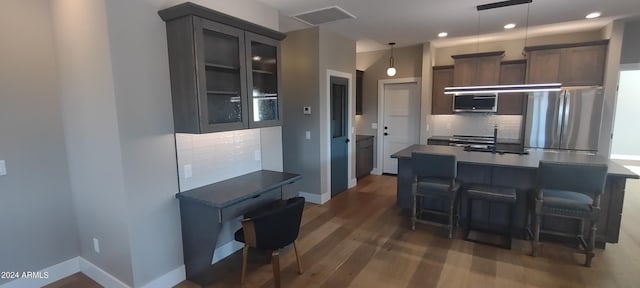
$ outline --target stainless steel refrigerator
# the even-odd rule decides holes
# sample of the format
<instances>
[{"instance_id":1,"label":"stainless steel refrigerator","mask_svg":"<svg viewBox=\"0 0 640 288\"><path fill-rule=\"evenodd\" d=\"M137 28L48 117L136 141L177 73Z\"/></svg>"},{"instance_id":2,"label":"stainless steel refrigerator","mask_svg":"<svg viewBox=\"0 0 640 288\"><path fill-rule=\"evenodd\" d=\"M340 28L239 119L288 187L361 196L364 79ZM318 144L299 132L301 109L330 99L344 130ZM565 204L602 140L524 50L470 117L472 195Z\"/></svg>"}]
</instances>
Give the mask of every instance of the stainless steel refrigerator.
<instances>
[{"instance_id":1,"label":"stainless steel refrigerator","mask_svg":"<svg viewBox=\"0 0 640 288\"><path fill-rule=\"evenodd\" d=\"M599 139L604 97L602 87L574 87L555 92L530 92L528 98L524 142L524 147L536 148L589 151L597 152Z\"/></svg>"}]
</instances>

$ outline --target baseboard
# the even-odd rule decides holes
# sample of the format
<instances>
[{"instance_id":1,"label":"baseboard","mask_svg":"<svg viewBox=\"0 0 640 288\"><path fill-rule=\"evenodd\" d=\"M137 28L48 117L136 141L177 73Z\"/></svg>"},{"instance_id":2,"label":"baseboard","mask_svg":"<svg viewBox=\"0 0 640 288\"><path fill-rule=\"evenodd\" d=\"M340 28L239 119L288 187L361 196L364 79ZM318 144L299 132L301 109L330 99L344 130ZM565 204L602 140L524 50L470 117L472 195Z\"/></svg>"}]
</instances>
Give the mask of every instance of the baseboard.
<instances>
[{"instance_id":1,"label":"baseboard","mask_svg":"<svg viewBox=\"0 0 640 288\"><path fill-rule=\"evenodd\" d=\"M356 186L357 184L357 180L358 179L354 178L349 181L349 185L348 188L352 188Z\"/></svg>"},{"instance_id":2,"label":"baseboard","mask_svg":"<svg viewBox=\"0 0 640 288\"><path fill-rule=\"evenodd\" d=\"M612 159L629 160L636 161L640 161L640 155L634 155L616 154L611 154L610 158Z\"/></svg>"},{"instance_id":3,"label":"baseboard","mask_svg":"<svg viewBox=\"0 0 640 288\"><path fill-rule=\"evenodd\" d=\"M142 286L142 288L170 287L173 287L184 281L186 278L185 266L182 265L177 268L161 276Z\"/></svg>"},{"instance_id":4,"label":"baseboard","mask_svg":"<svg viewBox=\"0 0 640 288\"><path fill-rule=\"evenodd\" d=\"M82 272L90 278L97 282L101 285L105 287L122 288L129 288L131 287L110 274L100 268L82 257L77 257L79 258L80 270Z\"/></svg>"},{"instance_id":5,"label":"baseboard","mask_svg":"<svg viewBox=\"0 0 640 288\"><path fill-rule=\"evenodd\" d=\"M68 260L40 270L34 274L38 277L30 278L19 278L1 285L0 288L11 288L34 287L41 287L52 283L76 273L80 271L79 257L75 257ZM14 271L21 273L24 271ZM10 272L4 270L1 272Z\"/></svg>"},{"instance_id":6,"label":"baseboard","mask_svg":"<svg viewBox=\"0 0 640 288\"><path fill-rule=\"evenodd\" d=\"M321 205L325 203L331 199L331 195L330 193L318 194L311 193L299 191L298 194L300 197L304 197L306 202L308 202Z\"/></svg>"},{"instance_id":7,"label":"baseboard","mask_svg":"<svg viewBox=\"0 0 640 288\"><path fill-rule=\"evenodd\" d=\"M130 286L121 281L87 260L79 256L40 270L34 274L39 277L29 278L20 278L4 284L0 285L1 288L41 287L53 283L76 273L81 272L104 287L123 288L130 288ZM183 264L181 266L161 276L142 286L144 288L167 287L173 287L186 279L185 268Z\"/></svg>"},{"instance_id":8,"label":"baseboard","mask_svg":"<svg viewBox=\"0 0 640 288\"><path fill-rule=\"evenodd\" d=\"M237 251L243 248L244 244L240 242L234 241L233 240L215 249L214 254L212 261L212 264L216 263L232 254Z\"/></svg>"},{"instance_id":9,"label":"baseboard","mask_svg":"<svg viewBox=\"0 0 640 288\"><path fill-rule=\"evenodd\" d=\"M371 174L376 175L382 175L381 170L377 168L373 168L371 172Z\"/></svg>"}]
</instances>

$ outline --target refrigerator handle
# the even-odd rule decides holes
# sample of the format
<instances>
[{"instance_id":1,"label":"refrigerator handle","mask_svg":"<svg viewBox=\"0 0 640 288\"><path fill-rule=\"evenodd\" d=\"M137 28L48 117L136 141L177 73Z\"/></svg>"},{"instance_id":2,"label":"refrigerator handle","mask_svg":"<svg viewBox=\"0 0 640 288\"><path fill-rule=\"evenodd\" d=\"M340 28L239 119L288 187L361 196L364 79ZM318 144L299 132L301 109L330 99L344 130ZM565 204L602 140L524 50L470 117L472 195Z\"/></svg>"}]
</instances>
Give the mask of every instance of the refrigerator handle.
<instances>
[{"instance_id":1,"label":"refrigerator handle","mask_svg":"<svg viewBox=\"0 0 640 288\"><path fill-rule=\"evenodd\" d=\"M560 142L561 146L568 141L568 139L564 139L566 135L566 131L570 129L572 127L566 127L569 123L569 115L571 107L571 95L569 91L565 91L564 94L564 103L563 110L562 125L562 129L560 132Z\"/></svg>"},{"instance_id":2,"label":"refrigerator handle","mask_svg":"<svg viewBox=\"0 0 640 288\"><path fill-rule=\"evenodd\" d=\"M558 105L556 126L556 130L555 135L557 139L556 145L560 145L562 141L564 118L565 106L566 108L565 101L566 97L565 96L566 92L562 91L559 96L558 99Z\"/></svg>"}]
</instances>

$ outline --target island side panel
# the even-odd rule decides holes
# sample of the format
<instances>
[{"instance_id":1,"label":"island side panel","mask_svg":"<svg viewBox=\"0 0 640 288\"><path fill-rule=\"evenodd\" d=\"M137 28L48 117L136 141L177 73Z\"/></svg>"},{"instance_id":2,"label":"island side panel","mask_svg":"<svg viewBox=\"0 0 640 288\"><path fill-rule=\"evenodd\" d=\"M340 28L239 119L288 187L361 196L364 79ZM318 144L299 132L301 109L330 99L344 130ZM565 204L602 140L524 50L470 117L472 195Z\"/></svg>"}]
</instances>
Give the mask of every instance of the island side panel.
<instances>
[{"instance_id":1,"label":"island side panel","mask_svg":"<svg viewBox=\"0 0 640 288\"><path fill-rule=\"evenodd\" d=\"M603 235L605 239L596 239L601 241L603 240L610 243L618 243L622 216L626 182L626 178L622 177L609 176L607 182L605 191L601 198L606 201L601 201L602 214L598 226L603 230L597 234L599 235Z\"/></svg>"},{"instance_id":2,"label":"island side panel","mask_svg":"<svg viewBox=\"0 0 640 288\"><path fill-rule=\"evenodd\" d=\"M403 209L412 209L413 200L411 196L412 183L414 178L412 167L412 162L410 158L398 158L397 191L397 206Z\"/></svg>"}]
</instances>

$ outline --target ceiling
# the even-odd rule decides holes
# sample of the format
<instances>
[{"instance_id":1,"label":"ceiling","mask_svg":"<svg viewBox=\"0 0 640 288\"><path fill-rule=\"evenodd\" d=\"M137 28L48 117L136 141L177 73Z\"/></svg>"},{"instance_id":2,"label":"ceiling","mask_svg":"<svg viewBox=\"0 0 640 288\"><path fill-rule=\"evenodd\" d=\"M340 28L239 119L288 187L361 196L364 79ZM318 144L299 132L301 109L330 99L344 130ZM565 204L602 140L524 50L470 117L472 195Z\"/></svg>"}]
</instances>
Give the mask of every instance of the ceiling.
<instances>
[{"instance_id":1,"label":"ceiling","mask_svg":"<svg viewBox=\"0 0 640 288\"><path fill-rule=\"evenodd\" d=\"M286 32L311 27L290 17L300 13L337 5L358 18L342 20L319 25L357 41L357 52L362 52L386 49L388 42L397 42L397 48L431 41L437 46L447 46L461 39L477 39L479 35L507 36L524 38L526 23L529 14L527 37L539 35L601 28L614 19L634 17L640 14L640 5L638 0L535 0L530 5L526 4L481 11L476 11L476 6L499 1L484 0L317 0L258 0L279 10L281 15L280 26L281 31ZM594 19L585 19L585 15L596 10L602 13L602 17ZM518 27L505 34L503 26L508 23L516 23ZM438 38L437 34L444 31L450 35L446 38Z\"/></svg>"}]
</instances>

